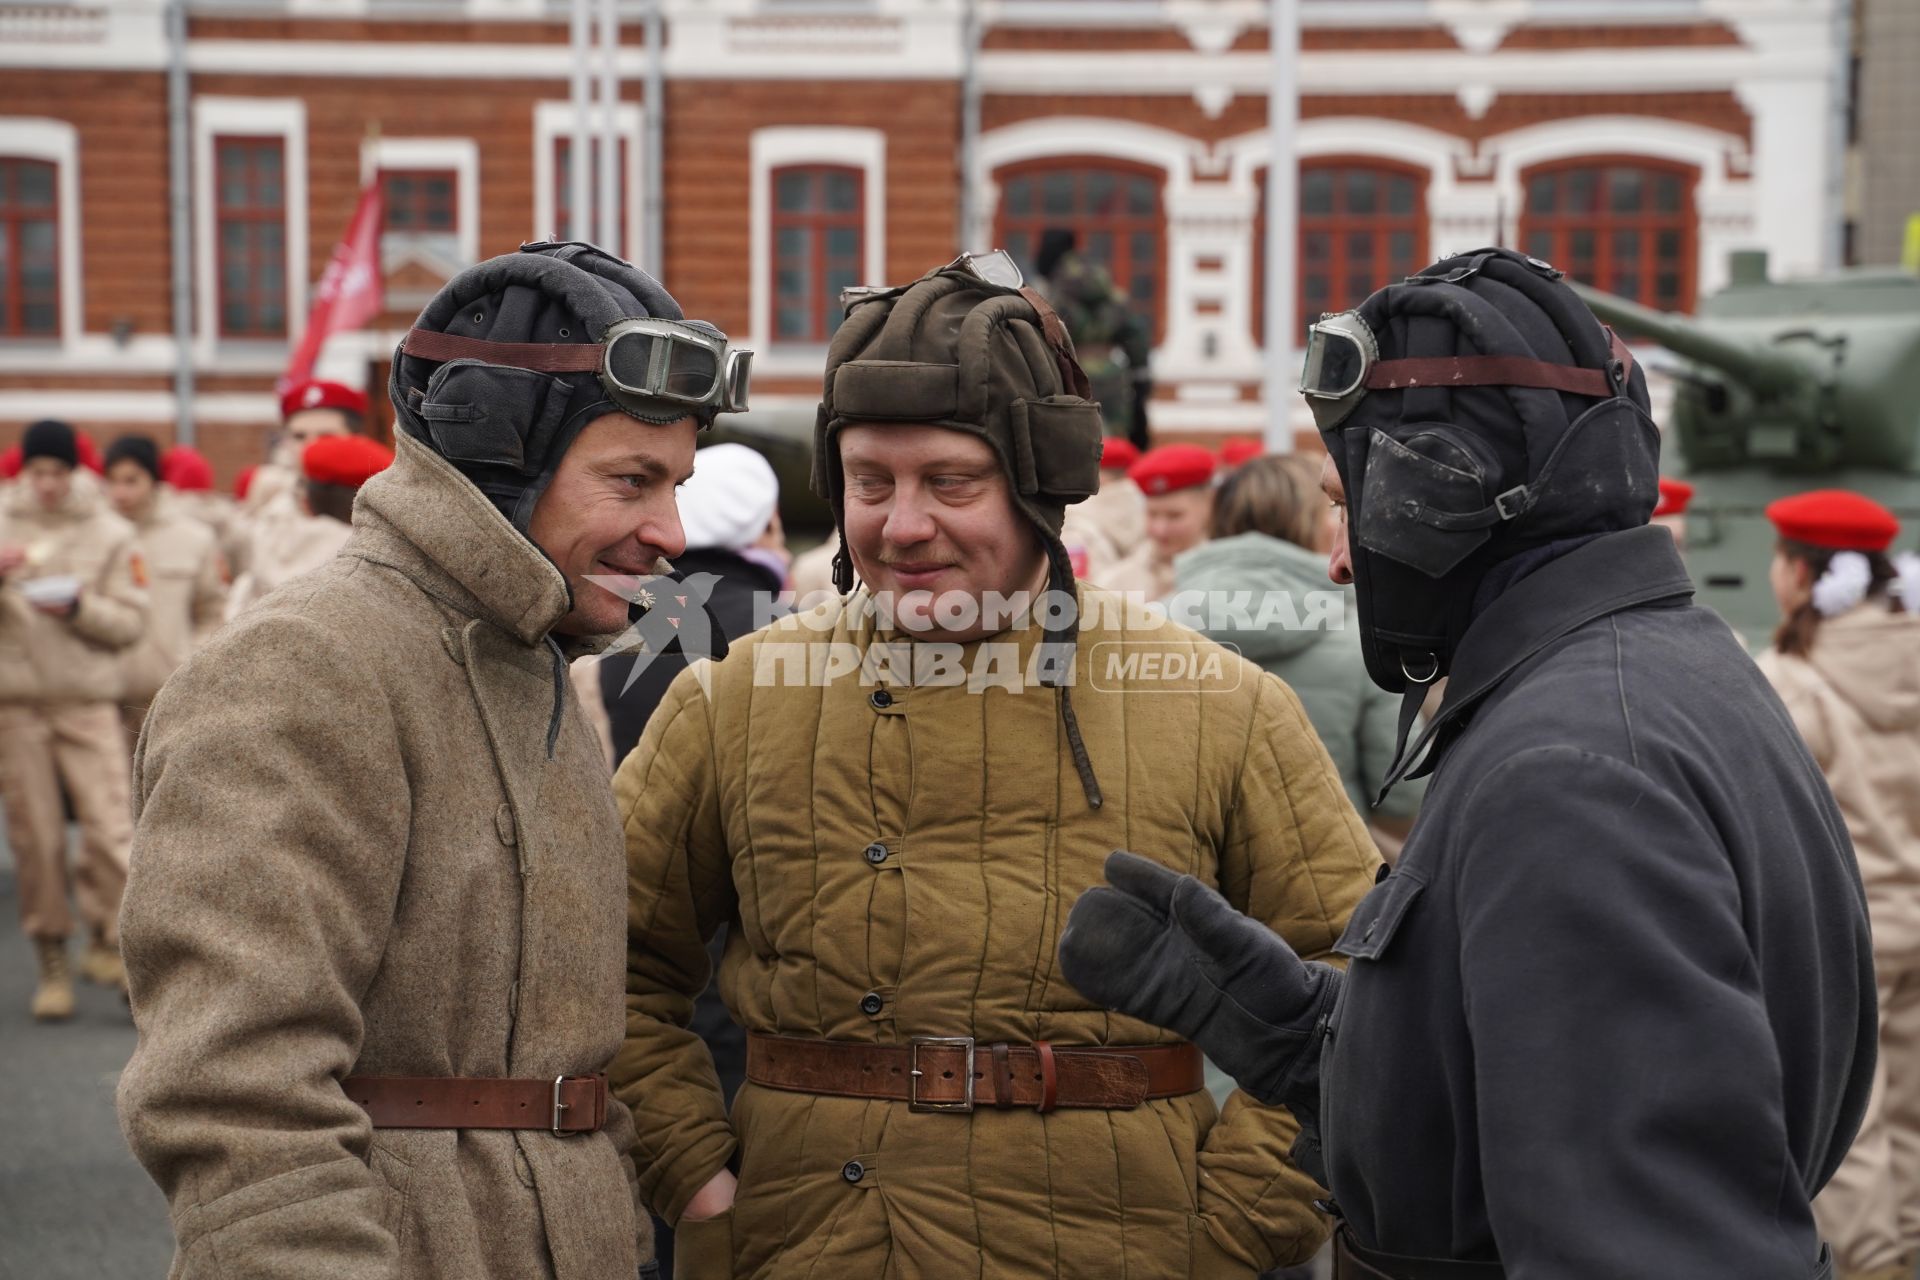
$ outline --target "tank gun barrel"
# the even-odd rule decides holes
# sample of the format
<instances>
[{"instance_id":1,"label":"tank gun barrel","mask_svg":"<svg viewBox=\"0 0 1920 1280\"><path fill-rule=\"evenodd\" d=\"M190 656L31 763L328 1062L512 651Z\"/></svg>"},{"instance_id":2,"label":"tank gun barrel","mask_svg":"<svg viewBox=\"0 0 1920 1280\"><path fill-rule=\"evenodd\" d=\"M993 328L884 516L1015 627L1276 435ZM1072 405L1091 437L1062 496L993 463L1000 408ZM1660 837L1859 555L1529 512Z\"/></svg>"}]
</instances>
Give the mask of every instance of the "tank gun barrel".
<instances>
[{"instance_id":1,"label":"tank gun barrel","mask_svg":"<svg viewBox=\"0 0 1920 1280\"><path fill-rule=\"evenodd\" d=\"M1705 330L1689 317L1665 313L1575 282L1571 286L1603 322L1655 341L1677 354L1724 373L1760 394L1788 389L1803 379L1804 371L1798 363L1752 343L1719 336Z\"/></svg>"}]
</instances>

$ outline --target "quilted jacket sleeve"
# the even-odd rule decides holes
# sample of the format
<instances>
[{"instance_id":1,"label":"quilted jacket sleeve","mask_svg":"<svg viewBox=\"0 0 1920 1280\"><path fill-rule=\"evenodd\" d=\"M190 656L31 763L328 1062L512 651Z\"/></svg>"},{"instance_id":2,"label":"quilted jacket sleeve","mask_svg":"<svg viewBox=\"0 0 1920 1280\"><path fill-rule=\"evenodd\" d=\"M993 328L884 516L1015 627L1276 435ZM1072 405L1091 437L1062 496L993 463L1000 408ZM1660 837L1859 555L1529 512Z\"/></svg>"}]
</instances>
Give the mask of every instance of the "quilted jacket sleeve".
<instances>
[{"instance_id":1,"label":"quilted jacket sleeve","mask_svg":"<svg viewBox=\"0 0 1920 1280\"><path fill-rule=\"evenodd\" d=\"M634 1154L642 1191L655 1213L674 1223L695 1192L731 1158L736 1147L711 1054L689 1026L695 999L708 983L711 968L705 943L734 912L734 895L716 791L714 746L705 693L694 669L678 676L615 778L615 792L625 827L629 877L626 1041L609 1070L615 1092L632 1110L637 1132Z\"/></svg>"},{"instance_id":2,"label":"quilted jacket sleeve","mask_svg":"<svg viewBox=\"0 0 1920 1280\"><path fill-rule=\"evenodd\" d=\"M134 562L139 553L129 538L116 547L106 562L97 580L84 584L68 625L82 639L106 649L124 650L139 641L145 631L148 609L148 597L143 585L145 571L136 572Z\"/></svg>"},{"instance_id":3,"label":"quilted jacket sleeve","mask_svg":"<svg viewBox=\"0 0 1920 1280\"><path fill-rule=\"evenodd\" d=\"M1274 929L1306 960L1328 960L1351 911L1373 883L1379 863L1377 852L1349 801L1337 773L1294 694L1275 677L1264 674L1242 759L1238 797L1220 855L1220 888L1231 904ZM1201 1213L1214 1240L1237 1258L1262 1271L1306 1259L1323 1243L1328 1227L1310 1203L1321 1190L1287 1159L1299 1126L1284 1108L1263 1106L1238 1091L1229 1099L1200 1156Z\"/></svg>"},{"instance_id":4,"label":"quilted jacket sleeve","mask_svg":"<svg viewBox=\"0 0 1920 1280\"><path fill-rule=\"evenodd\" d=\"M384 694L335 637L301 619L278 618L228 634L178 672L154 704L135 764L137 825L121 933L140 1041L118 1087L120 1118L133 1150L169 1200L179 1251L174 1280L389 1280L398 1265L396 1241L387 1224L389 1192L366 1162L373 1131L367 1116L339 1087L359 1054L364 1028L359 1004L385 952L408 841L406 771Z\"/></svg>"}]
</instances>

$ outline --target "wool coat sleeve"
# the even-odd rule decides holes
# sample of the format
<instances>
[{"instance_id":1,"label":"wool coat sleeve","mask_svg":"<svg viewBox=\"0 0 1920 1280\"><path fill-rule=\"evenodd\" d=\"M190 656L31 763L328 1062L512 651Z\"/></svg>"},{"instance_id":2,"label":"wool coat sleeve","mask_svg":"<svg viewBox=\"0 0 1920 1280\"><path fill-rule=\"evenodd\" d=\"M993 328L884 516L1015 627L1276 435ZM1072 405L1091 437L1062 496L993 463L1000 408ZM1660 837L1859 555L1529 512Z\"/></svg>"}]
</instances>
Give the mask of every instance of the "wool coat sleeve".
<instances>
[{"instance_id":1,"label":"wool coat sleeve","mask_svg":"<svg viewBox=\"0 0 1920 1280\"><path fill-rule=\"evenodd\" d=\"M1232 905L1276 931L1306 960L1328 960L1349 915L1373 883L1380 858L1347 796L1337 771L1292 691L1274 676L1264 675L1243 753L1238 795L1220 857L1220 890ZM1199 1156L1201 1215L1217 1244L1259 1271L1307 1259L1324 1240L1329 1229L1311 1202L1323 1192L1287 1158L1299 1127L1286 1108L1262 1105L1240 1091L1232 1095Z\"/></svg>"},{"instance_id":2,"label":"wool coat sleeve","mask_svg":"<svg viewBox=\"0 0 1920 1280\"><path fill-rule=\"evenodd\" d=\"M135 764L136 833L121 933L140 1041L118 1088L121 1120L132 1149L169 1200L179 1253L172 1280L389 1280L397 1265L397 1242L386 1224L388 1193L368 1165L370 1120L339 1086L358 1058L364 1027L359 1006L383 956L406 856L410 815L406 770L385 695L337 637L302 619L278 616L227 632L176 674L155 702Z\"/></svg>"},{"instance_id":3,"label":"wool coat sleeve","mask_svg":"<svg viewBox=\"0 0 1920 1280\"><path fill-rule=\"evenodd\" d=\"M75 634L85 641L109 650L127 649L141 639L147 626L148 594L134 568L134 559L138 554L130 538L119 544L109 557L96 581L84 584L68 623Z\"/></svg>"},{"instance_id":4,"label":"wool coat sleeve","mask_svg":"<svg viewBox=\"0 0 1920 1280\"><path fill-rule=\"evenodd\" d=\"M1666 787L1626 761L1558 746L1521 751L1480 779L1466 807L1458 865L1462 972L1478 1102L1479 1167L1499 1256L1512 1280L1565 1280L1647 1274L1803 1278L1812 1263L1798 1252L1803 1233L1780 1229L1783 1208L1799 1196L1783 1105L1782 1067L1743 922L1743 890L1715 835Z\"/></svg>"},{"instance_id":5,"label":"wool coat sleeve","mask_svg":"<svg viewBox=\"0 0 1920 1280\"><path fill-rule=\"evenodd\" d=\"M736 1147L711 1054L690 1025L695 1000L708 984L711 966L705 944L736 909L717 795L714 745L705 694L693 669L678 675L615 779L615 791L626 833L629 882L629 932L626 1039L609 1070L614 1092L632 1110L636 1129L634 1157L643 1194L655 1213L673 1224L697 1190L730 1160Z\"/></svg>"}]
</instances>

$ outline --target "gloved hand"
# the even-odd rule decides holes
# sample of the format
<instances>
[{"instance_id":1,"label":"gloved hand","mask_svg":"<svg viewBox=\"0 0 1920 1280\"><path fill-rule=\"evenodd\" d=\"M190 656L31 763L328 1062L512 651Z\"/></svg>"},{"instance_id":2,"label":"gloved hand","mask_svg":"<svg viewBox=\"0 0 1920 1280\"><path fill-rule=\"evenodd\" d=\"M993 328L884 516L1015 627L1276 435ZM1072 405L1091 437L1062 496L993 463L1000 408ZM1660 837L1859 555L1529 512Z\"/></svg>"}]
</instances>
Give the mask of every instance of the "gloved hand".
<instances>
[{"instance_id":1,"label":"gloved hand","mask_svg":"<svg viewBox=\"0 0 1920 1280\"><path fill-rule=\"evenodd\" d=\"M1304 1121L1317 1117L1322 1020L1330 1017L1345 975L1328 965L1304 962L1278 934L1232 908L1216 890L1139 855L1115 850L1104 865L1109 886L1089 888L1073 906L1059 948L1062 973L1085 996L1103 1006L1175 1032L1194 1042L1243 1089L1261 1102L1291 1105Z\"/></svg>"}]
</instances>

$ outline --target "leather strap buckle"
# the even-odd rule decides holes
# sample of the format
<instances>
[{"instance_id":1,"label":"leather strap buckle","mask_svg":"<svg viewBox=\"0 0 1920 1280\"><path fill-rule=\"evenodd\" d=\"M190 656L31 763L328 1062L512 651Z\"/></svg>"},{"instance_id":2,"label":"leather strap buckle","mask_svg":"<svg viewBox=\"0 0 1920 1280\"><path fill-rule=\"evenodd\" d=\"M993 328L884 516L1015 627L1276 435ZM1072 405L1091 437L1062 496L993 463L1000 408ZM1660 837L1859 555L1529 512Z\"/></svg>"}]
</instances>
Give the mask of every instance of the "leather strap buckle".
<instances>
[{"instance_id":1,"label":"leather strap buckle","mask_svg":"<svg viewBox=\"0 0 1920 1280\"><path fill-rule=\"evenodd\" d=\"M975 1039L969 1037L915 1037L910 1040L908 1048L909 1081L907 1102L909 1111L968 1114L975 1110ZM961 1100L950 1102L923 1101L919 1096L919 1085L924 1073L920 1065L920 1050L928 1047L964 1049L964 1095Z\"/></svg>"},{"instance_id":2,"label":"leather strap buckle","mask_svg":"<svg viewBox=\"0 0 1920 1280\"><path fill-rule=\"evenodd\" d=\"M580 1129L562 1129L564 1113L572 1109L572 1105L561 1100L561 1087L570 1081L581 1083L591 1083L594 1078L590 1076L574 1077L560 1075L555 1077L552 1086L549 1132L557 1138L573 1137L587 1131Z\"/></svg>"}]
</instances>

